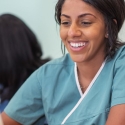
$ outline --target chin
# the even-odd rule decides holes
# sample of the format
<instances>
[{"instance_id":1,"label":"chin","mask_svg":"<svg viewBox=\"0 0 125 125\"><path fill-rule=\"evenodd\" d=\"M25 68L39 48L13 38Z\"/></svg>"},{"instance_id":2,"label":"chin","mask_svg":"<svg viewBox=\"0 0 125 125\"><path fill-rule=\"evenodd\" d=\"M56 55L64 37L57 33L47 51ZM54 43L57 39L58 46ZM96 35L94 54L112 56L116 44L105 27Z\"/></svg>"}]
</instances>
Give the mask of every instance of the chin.
<instances>
[{"instance_id":1,"label":"chin","mask_svg":"<svg viewBox=\"0 0 125 125\"><path fill-rule=\"evenodd\" d=\"M84 60L83 56L74 55L76 56L72 55L70 55L70 56L73 61L77 63L81 63L84 62L85 58Z\"/></svg>"}]
</instances>

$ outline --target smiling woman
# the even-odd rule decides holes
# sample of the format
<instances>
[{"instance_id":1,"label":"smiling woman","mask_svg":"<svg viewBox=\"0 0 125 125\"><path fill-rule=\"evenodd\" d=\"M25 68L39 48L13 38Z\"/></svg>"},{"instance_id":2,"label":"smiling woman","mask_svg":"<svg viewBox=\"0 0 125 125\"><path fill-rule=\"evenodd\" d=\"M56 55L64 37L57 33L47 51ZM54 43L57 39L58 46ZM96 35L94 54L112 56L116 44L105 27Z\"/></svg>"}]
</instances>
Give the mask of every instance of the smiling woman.
<instances>
[{"instance_id":1,"label":"smiling woman","mask_svg":"<svg viewBox=\"0 0 125 125\"><path fill-rule=\"evenodd\" d=\"M90 63L94 60L96 59L97 61L97 65L100 67L105 56L105 48L106 42L104 42L106 34L107 34L106 28L103 15L100 13L94 8L82 1L73 1L67 0L62 7L61 16L60 35L62 39L62 40L70 54L70 55L74 62L80 62L78 63L84 62L83 64L83 66L85 62ZM69 9L69 6L72 6L72 9ZM98 62L99 58L101 62Z\"/></svg>"},{"instance_id":2,"label":"smiling woman","mask_svg":"<svg viewBox=\"0 0 125 125\"><path fill-rule=\"evenodd\" d=\"M124 99L125 91L125 44L118 40L118 34L122 26L125 19L125 4L124 0L65 0L58 0L55 9L55 18L60 27L60 35L62 42L67 49L69 53L62 57L51 61L48 63L42 66L30 76L12 99L9 104L5 110L2 114L3 121L5 125L9 125L11 123L14 125L26 124L27 125L33 124L36 125L43 125L44 118L46 118L49 125L118 125L125 125L125 97Z\"/></svg>"}]
</instances>

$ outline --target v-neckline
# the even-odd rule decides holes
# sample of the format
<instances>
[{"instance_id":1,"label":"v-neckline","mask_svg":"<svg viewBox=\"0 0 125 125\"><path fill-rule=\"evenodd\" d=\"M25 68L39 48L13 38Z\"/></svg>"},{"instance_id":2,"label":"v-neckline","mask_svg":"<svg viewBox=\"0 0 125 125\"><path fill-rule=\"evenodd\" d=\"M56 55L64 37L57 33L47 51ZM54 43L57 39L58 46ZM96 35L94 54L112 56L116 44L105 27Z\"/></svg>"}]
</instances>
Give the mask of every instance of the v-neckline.
<instances>
[{"instance_id":1,"label":"v-neckline","mask_svg":"<svg viewBox=\"0 0 125 125\"><path fill-rule=\"evenodd\" d=\"M89 91L97 78L101 72L105 64L105 61L104 61L96 74L92 80L84 93L82 92L79 81L78 76L77 64L75 63L74 67L74 71L76 83L77 87L81 97L83 96L87 96L86 95Z\"/></svg>"},{"instance_id":2,"label":"v-neckline","mask_svg":"<svg viewBox=\"0 0 125 125\"><path fill-rule=\"evenodd\" d=\"M63 125L72 114L77 108L83 100L90 90L95 81L101 72L105 64L106 60L102 63L102 64L98 71L92 80L88 87L84 93L82 93L82 90L81 90L78 78L77 66L75 62L74 68L75 78L77 87L79 92L81 96L81 97L73 108L67 115L62 122L61 125Z\"/></svg>"}]
</instances>

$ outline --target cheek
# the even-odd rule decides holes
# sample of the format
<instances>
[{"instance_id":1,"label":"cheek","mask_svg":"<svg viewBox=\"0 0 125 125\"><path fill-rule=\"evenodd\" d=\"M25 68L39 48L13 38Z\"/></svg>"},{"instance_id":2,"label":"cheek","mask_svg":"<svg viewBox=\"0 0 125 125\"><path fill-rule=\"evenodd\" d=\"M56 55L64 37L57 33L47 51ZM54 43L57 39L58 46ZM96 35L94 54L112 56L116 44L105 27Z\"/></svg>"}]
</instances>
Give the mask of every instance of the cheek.
<instances>
[{"instance_id":1,"label":"cheek","mask_svg":"<svg viewBox=\"0 0 125 125\"><path fill-rule=\"evenodd\" d=\"M67 36L67 34L66 30L65 30L61 28L60 29L60 36L63 41L64 42Z\"/></svg>"},{"instance_id":2,"label":"cheek","mask_svg":"<svg viewBox=\"0 0 125 125\"><path fill-rule=\"evenodd\" d=\"M63 34L61 26L60 28L60 32L59 30L60 33L60 37L63 41Z\"/></svg>"},{"instance_id":3,"label":"cheek","mask_svg":"<svg viewBox=\"0 0 125 125\"><path fill-rule=\"evenodd\" d=\"M102 40L102 42L105 37L105 30L103 29L104 30L100 30L100 28L92 28L91 30L87 30L85 33L85 35L88 39L89 40L96 41L100 40L98 41Z\"/></svg>"}]
</instances>

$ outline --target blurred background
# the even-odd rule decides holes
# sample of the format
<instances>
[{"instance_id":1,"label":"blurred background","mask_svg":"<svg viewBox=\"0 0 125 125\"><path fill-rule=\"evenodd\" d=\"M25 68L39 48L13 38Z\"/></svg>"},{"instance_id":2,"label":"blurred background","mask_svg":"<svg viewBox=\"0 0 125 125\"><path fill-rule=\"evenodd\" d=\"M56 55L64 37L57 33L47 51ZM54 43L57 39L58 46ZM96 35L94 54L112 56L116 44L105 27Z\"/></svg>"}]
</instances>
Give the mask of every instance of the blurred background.
<instances>
[{"instance_id":1,"label":"blurred background","mask_svg":"<svg viewBox=\"0 0 125 125\"><path fill-rule=\"evenodd\" d=\"M58 57L62 56L61 47L61 40L59 36L59 28L55 21L54 17L55 7L57 0L0 0L0 14L9 13L13 14L16 16L17 16L23 20L32 30L34 32L42 47L43 53L44 53L43 58L50 57L53 59ZM119 38L123 41L125 41L125 22L124 25L122 29L119 34Z\"/></svg>"}]
</instances>

